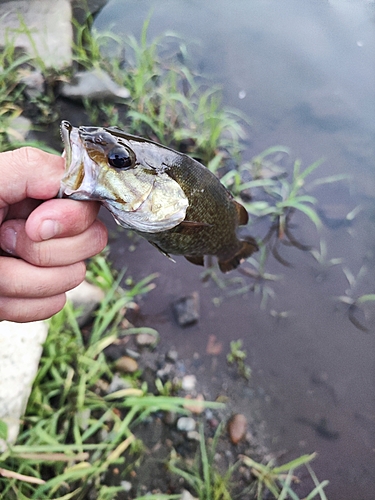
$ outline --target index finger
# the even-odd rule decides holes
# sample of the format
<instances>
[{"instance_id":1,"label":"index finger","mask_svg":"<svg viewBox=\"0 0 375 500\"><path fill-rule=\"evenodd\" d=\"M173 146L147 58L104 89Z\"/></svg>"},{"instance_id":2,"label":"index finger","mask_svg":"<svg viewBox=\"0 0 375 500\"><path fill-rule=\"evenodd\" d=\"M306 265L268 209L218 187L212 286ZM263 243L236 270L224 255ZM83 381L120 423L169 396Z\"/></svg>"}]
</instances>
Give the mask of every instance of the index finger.
<instances>
[{"instance_id":1,"label":"index finger","mask_svg":"<svg viewBox=\"0 0 375 500\"><path fill-rule=\"evenodd\" d=\"M100 207L99 202L87 201L79 201L68 199L53 199L45 202L40 205L31 213L26 222L25 230L29 238L35 242L40 242L55 237L69 237L77 235L83 232L92 225L96 218Z\"/></svg>"}]
</instances>

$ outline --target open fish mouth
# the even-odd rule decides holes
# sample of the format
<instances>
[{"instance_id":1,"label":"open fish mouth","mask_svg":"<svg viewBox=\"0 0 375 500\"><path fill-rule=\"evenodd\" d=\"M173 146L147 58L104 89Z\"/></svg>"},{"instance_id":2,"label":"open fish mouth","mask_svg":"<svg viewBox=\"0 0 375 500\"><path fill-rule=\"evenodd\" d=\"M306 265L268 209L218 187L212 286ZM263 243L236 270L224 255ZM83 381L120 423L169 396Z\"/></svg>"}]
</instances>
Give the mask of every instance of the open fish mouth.
<instances>
[{"instance_id":1,"label":"open fish mouth","mask_svg":"<svg viewBox=\"0 0 375 500\"><path fill-rule=\"evenodd\" d=\"M79 133L79 129L72 126L67 120L61 121L60 131L64 146L64 150L62 155L65 159L66 166L64 175L61 181L59 193L58 197L67 196L74 194L74 198L83 200L94 199L92 195L95 188L97 176L95 165L87 153Z\"/></svg>"}]
</instances>

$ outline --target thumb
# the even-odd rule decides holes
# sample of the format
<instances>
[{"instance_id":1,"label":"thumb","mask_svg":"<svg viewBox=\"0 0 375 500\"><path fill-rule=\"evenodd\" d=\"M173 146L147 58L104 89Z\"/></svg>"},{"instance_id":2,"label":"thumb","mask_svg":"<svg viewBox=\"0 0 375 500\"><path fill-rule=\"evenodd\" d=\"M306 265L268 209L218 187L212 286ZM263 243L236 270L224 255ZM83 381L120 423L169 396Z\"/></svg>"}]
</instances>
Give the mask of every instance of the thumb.
<instances>
[{"instance_id":1,"label":"thumb","mask_svg":"<svg viewBox=\"0 0 375 500\"><path fill-rule=\"evenodd\" d=\"M64 170L64 159L56 155L50 154L33 147L25 147L9 152L0 153L0 209L28 198L41 199L50 199L57 195Z\"/></svg>"}]
</instances>

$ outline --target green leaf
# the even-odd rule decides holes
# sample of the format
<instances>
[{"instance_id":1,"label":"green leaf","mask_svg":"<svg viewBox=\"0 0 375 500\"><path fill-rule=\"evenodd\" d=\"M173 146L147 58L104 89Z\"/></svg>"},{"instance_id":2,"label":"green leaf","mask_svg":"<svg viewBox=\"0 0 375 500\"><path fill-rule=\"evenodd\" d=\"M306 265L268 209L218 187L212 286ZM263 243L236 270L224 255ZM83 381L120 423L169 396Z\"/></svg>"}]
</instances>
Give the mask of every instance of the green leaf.
<instances>
[{"instance_id":1,"label":"green leaf","mask_svg":"<svg viewBox=\"0 0 375 500\"><path fill-rule=\"evenodd\" d=\"M358 304L360 304L371 301L375 301L375 294L365 294L361 296L356 300L357 305Z\"/></svg>"},{"instance_id":2,"label":"green leaf","mask_svg":"<svg viewBox=\"0 0 375 500\"><path fill-rule=\"evenodd\" d=\"M6 440L8 436L8 427L6 423L2 420L0 420L0 439Z\"/></svg>"}]
</instances>

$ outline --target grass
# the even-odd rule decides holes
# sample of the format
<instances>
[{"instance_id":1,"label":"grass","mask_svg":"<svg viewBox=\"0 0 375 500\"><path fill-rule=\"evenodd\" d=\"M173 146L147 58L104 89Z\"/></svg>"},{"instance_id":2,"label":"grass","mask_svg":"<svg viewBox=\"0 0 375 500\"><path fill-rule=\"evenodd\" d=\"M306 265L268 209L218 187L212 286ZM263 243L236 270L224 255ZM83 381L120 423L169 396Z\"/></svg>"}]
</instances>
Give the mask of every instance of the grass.
<instances>
[{"instance_id":1,"label":"grass","mask_svg":"<svg viewBox=\"0 0 375 500\"><path fill-rule=\"evenodd\" d=\"M3 499L86 499L90 491L95 491L98 498L115 498L115 493L122 490L121 486L109 487L105 476L113 466L124 465L123 453L127 450L136 457L143 445L134 437L133 429L153 413L161 411L186 413L184 398L149 393L147 386L136 377L127 377L131 387L107 394L103 389L113 378L113 368L106 358L104 350L116 341L120 332L123 336L127 331L121 328L124 312L139 294L147 293L152 287L152 277L148 277L128 289L118 288L123 272L114 280L111 270L103 256L98 256L90 266L88 276L106 290L106 296L96 313L89 333L79 327L76 318L79 313L69 303L63 311L52 318L39 369L23 421L23 427L16 444L0 455L0 491ZM0 425L0 435L6 437L6 427L3 421ZM221 405L213 403L206 403L214 408Z\"/></svg>"},{"instance_id":2,"label":"grass","mask_svg":"<svg viewBox=\"0 0 375 500\"><path fill-rule=\"evenodd\" d=\"M265 464L256 461L248 456L241 455L238 460L224 472L218 469L215 463L215 457L220 436L223 432L224 424L219 426L209 446L207 446L204 434L203 425L201 423L199 433L200 437L199 444L199 450L193 464L189 466L180 463L175 453L171 456L168 467L170 471L182 477L200 500L232 500L232 490L236 483L240 480L239 471L241 467L249 468L251 473L251 480L240 479L242 483L246 482L238 498L243 498L255 500L260 500L271 497L278 500L310 500L316 499L327 500L323 489L328 485L328 481L319 482L310 465L311 461L315 458L315 454L302 456L285 464L276 466L272 462ZM295 475L295 471L303 466L306 467L315 486L309 494L302 499L293 491L293 483L299 483L299 478Z\"/></svg>"}]
</instances>

